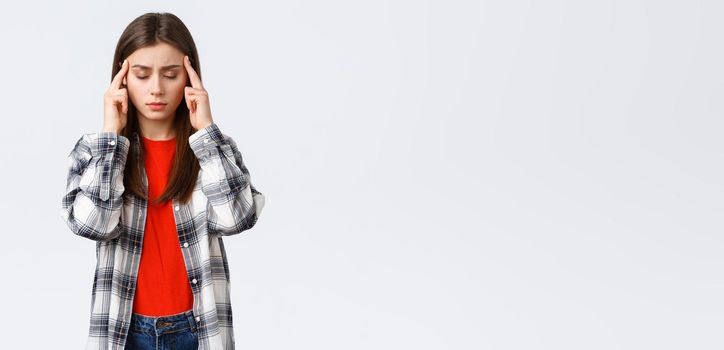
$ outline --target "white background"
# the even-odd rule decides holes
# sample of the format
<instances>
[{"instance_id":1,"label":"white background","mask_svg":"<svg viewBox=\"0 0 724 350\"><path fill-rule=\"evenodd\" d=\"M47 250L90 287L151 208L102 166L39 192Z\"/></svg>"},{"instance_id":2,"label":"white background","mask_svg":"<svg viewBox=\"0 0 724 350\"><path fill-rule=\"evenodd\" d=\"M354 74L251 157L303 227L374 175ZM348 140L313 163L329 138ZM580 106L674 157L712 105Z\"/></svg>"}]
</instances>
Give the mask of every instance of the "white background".
<instances>
[{"instance_id":1,"label":"white background","mask_svg":"<svg viewBox=\"0 0 724 350\"><path fill-rule=\"evenodd\" d=\"M400 0L204 2L18 2L0 12L2 128L2 254L2 348L83 349L88 329L96 243L72 234L59 215L65 187L67 156L81 134L101 131L103 94L110 81L114 48L123 29L134 18L148 11L170 11L186 22L199 48L202 74L216 124L237 141L256 188L266 195L266 206L257 226L241 235L225 238L232 277L232 302L238 349L722 349L724 318L723 159L722 122L724 4L714 1L404 1Z\"/></svg>"}]
</instances>

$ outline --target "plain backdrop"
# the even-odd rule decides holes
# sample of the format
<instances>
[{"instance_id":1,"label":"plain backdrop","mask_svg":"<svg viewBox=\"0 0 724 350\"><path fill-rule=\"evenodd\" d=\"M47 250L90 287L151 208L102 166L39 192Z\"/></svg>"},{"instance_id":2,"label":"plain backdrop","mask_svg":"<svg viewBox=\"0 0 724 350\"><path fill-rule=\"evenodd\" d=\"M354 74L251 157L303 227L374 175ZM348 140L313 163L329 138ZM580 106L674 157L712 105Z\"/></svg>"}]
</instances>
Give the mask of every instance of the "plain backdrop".
<instances>
[{"instance_id":1,"label":"plain backdrop","mask_svg":"<svg viewBox=\"0 0 724 350\"><path fill-rule=\"evenodd\" d=\"M103 117L102 96L110 81L114 47L125 25L144 12L173 12L187 24L199 49L202 74L216 124L237 141L256 188L266 195L266 206L255 228L224 240L228 251L237 349L722 349L724 320L723 180L724 4L716 1L455 1L370 0L364 1L248 1L244 2L174 1L17 2L0 12L2 130L1 144L2 286L2 347L9 349L82 349L87 337L96 243L73 234L59 216L70 150L81 134L100 131Z\"/></svg>"}]
</instances>

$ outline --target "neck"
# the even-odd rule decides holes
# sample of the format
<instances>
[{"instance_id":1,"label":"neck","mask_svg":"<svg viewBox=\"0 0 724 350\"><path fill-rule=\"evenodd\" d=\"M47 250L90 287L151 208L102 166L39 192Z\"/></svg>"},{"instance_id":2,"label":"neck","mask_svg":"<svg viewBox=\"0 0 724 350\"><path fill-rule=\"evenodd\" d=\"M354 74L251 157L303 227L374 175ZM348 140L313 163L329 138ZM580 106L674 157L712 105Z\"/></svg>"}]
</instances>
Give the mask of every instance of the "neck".
<instances>
[{"instance_id":1,"label":"neck","mask_svg":"<svg viewBox=\"0 0 724 350\"><path fill-rule=\"evenodd\" d=\"M152 140L168 140L175 137L175 129L173 123L173 118L167 118L160 120L149 119L139 115L138 119L140 132L142 136Z\"/></svg>"}]
</instances>

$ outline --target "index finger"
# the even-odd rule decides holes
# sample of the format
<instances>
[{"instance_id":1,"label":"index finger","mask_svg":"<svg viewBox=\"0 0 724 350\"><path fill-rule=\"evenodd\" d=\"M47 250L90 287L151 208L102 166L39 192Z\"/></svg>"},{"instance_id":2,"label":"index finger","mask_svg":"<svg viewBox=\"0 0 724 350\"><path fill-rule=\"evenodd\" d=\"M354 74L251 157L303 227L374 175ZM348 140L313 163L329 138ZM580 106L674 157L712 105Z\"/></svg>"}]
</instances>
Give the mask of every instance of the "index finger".
<instances>
[{"instance_id":1,"label":"index finger","mask_svg":"<svg viewBox=\"0 0 724 350\"><path fill-rule=\"evenodd\" d=\"M115 76L111 83L111 88L112 86L115 90L116 89L120 88L121 82L123 77L127 71L128 64L127 59L125 59L119 71Z\"/></svg>"},{"instance_id":2,"label":"index finger","mask_svg":"<svg viewBox=\"0 0 724 350\"><path fill-rule=\"evenodd\" d=\"M198 75L195 71L193 67L191 65L188 56L184 56L184 65L186 68L191 84L193 88L203 89L203 86L201 81Z\"/></svg>"}]
</instances>

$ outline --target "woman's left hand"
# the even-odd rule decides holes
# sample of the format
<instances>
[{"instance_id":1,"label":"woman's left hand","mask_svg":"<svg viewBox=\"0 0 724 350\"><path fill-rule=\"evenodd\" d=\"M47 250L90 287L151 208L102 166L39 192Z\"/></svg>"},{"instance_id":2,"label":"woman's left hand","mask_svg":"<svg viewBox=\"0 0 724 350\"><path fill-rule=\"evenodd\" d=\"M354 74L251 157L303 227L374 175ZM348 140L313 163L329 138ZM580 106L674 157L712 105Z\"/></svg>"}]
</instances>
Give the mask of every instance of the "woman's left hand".
<instances>
[{"instance_id":1,"label":"woman's left hand","mask_svg":"<svg viewBox=\"0 0 724 350\"><path fill-rule=\"evenodd\" d=\"M190 122L193 128L197 130L203 129L213 123L209 102L208 93L204 88L198 75L193 68L190 63L188 56L184 56L184 63L191 85L185 87L185 100L190 113Z\"/></svg>"}]
</instances>

